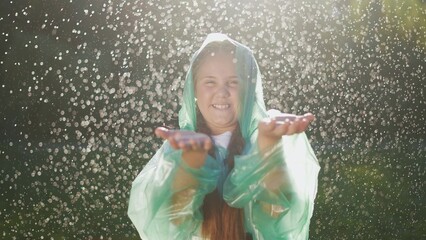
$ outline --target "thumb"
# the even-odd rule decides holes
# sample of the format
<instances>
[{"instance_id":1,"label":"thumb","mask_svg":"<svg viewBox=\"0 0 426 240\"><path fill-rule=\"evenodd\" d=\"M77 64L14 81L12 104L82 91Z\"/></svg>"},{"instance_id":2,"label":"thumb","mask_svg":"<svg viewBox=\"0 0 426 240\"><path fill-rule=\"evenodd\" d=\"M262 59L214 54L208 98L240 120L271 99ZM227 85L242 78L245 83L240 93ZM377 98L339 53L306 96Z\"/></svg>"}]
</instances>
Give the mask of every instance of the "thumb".
<instances>
[{"instance_id":1,"label":"thumb","mask_svg":"<svg viewBox=\"0 0 426 240\"><path fill-rule=\"evenodd\" d=\"M155 130L155 134L156 136L161 138L166 139L170 136L171 132L170 130L164 127L157 127Z\"/></svg>"}]
</instances>

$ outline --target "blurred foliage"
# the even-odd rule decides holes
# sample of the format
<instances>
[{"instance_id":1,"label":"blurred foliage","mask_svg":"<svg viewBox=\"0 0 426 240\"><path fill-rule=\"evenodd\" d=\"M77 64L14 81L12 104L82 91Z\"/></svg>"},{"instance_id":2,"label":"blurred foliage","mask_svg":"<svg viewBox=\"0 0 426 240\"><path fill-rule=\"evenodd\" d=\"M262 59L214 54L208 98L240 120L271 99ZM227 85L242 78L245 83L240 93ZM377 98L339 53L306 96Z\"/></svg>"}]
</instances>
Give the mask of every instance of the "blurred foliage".
<instances>
[{"instance_id":1,"label":"blurred foliage","mask_svg":"<svg viewBox=\"0 0 426 240\"><path fill-rule=\"evenodd\" d=\"M400 36L405 41L415 41L419 46L426 49L426 3L422 0L350 0L349 7L350 16L353 21L354 25L352 29L355 34L361 36L360 39L367 34L373 32L368 29L375 28L381 39L391 38L395 34Z\"/></svg>"}]
</instances>

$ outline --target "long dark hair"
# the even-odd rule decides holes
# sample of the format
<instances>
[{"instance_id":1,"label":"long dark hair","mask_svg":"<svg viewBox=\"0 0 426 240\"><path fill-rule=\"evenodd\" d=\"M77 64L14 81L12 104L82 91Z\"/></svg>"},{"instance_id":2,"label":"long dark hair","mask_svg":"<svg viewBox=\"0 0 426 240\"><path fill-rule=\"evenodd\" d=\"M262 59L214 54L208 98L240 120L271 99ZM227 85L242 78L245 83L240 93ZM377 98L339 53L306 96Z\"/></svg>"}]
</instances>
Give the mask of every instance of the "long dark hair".
<instances>
[{"instance_id":1,"label":"long dark hair","mask_svg":"<svg viewBox=\"0 0 426 240\"><path fill-rule=\"evenodd\" d=\"M202 236L211 240L230 240L251 239L251 235L246 235L244 227L244 214L243 209L230 207L219 193L218 189L215 189L214 191L206 195L202 207L203 218L202 231ZM231 53L235 50L235 46L228 41L214 42L207 45L199 54L192 67L194 84L196 84L196 73L203 59L210 54L220 52ZM231 171L234 166L234 156L241 154L245 143L241 133L239 123L234 130L228 147L228 155L225 161ZM197 131L211 136L211 131L207 125L205 120L197 106ZM209 151L209 155L215 157L214 148Z\"/></svg>"},{"instance_id":2,"label":"long dark hair","mask_svg":"<svg viewBox=\"0 0 426 240\"><path fill-rule=\"evenodd\" d=\"M223 199L220 195L218 189L215 189L214 191L206 195L203 203L202 210L204 220L202 226L202 235L210 240L245 239L244 221L243 214L243 209L230 207ZM225 162L229 167L229 169L232 169L234 165L234 155L240 155L245 144L238 125L233 132L228 149L228 155ZM197 131L203 133L210 134L210 130L206 124L201 112L197 111ZM208 154L215 157L213 148Z\"/></svg>"}]
</instances>

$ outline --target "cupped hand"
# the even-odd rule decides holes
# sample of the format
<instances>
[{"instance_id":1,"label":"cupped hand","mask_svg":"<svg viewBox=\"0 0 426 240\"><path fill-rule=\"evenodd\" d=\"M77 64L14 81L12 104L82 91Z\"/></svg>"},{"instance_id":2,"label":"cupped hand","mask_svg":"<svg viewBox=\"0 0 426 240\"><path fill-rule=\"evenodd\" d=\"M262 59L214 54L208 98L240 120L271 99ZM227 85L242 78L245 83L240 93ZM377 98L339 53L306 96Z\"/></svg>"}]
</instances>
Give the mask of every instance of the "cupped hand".
<instances>
[{"instance_id":1,"label":"cupped hand","mask_svg":"<svg viewBox=\"0 0 426 240\"><path fill-rule=\"evenodd\" d=\"M303 115L298 115L283 113L275 114L275 116L268 118L266 118L259 122L259 133L267 137L276 138L280 138L285 135L290 135L303 132L307 129L308 125L315 119L314 115L311 113L307 113Z\"/></svg>"},{"instance_id":2,"label":"cupped hand","mask_svg":"<svg viewBox=\"0 0 426 240\"><path fill-rule=\"evenodd\" d=\"M259 132L258 139L259 148L262 150L266 149L270 146L274 145L282 136L295 134L300 133L305 131L309 125L315 118L312 113L307 113L303 115L298 115L283 113L276 111L273 116L266 118L259 122L258 128Z\"/></svg>"},{"instance_id":3,"label":"cupped hand","mask_svg":"<svg viewBox=\"0 0 426 240\"><path fill-rule=\"evenodd\" d=\"M166 128L162 127L158 127L155 131L156 136L157 136L169 141L170 145L175 149L181 149L184 151L206 151L210 150L212 146L212 142L209 136L205 134L201 133L197 133L192 131L182 130L170 130Z\"/></svg>"}]
</instances>

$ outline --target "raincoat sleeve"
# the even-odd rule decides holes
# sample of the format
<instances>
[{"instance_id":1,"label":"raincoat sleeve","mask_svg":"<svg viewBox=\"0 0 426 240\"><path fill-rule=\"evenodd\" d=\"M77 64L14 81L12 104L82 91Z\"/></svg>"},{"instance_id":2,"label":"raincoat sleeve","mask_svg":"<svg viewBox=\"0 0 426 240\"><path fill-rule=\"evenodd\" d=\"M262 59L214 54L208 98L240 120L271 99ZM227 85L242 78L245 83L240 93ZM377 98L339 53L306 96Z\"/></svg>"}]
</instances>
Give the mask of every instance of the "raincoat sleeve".
<instances>
[{"instance_id":1,"label":"raincoat sleeve","mask_svg":"<svg viewBox=\"0 0 426 240\"><path fill-rule=\"evenodd\" d=\"M231 206L251 209L246 212L246 224L253 235L261 235L263 239L308 239L309 225L313 210L314 201L317 190L317 178L320 167L311 147L304 133L284 137L275 145L262 154L258 151L256 141L251 141L252 145L251 149L246 155L236 156L234 166L224 186L224 198ZM260 233L252 233L258 230Z\"/></svg>"},{"instance_id":2,"label":"raincoat sleeve","mask_svg":"<svg viewBox=\"0 0 426 240\"><path fill-rule=\"evenodd\" d=\"M141 238L145 240L170 239L189 239L197 230L202 221L202 216L200 210L205 195L210 192L216 187L219 174L219 167L216 160L209 156L206 158L205 163L201 168L197 169L189 167L182 159L182 150L173 150L166 141L132 183L129 202L128 215L136 228Z\"/></svg>"}]
</instances>

